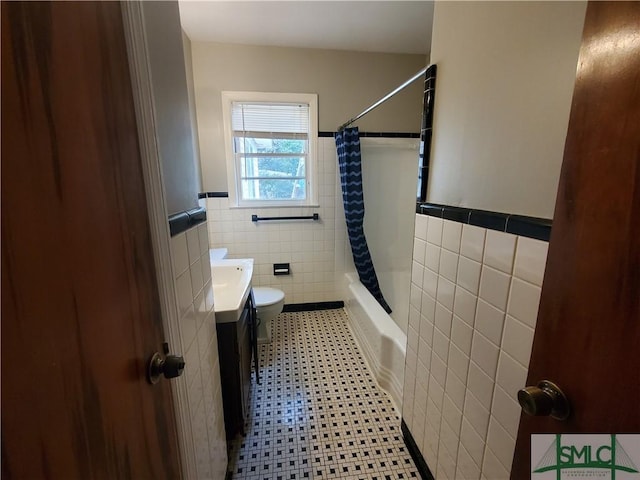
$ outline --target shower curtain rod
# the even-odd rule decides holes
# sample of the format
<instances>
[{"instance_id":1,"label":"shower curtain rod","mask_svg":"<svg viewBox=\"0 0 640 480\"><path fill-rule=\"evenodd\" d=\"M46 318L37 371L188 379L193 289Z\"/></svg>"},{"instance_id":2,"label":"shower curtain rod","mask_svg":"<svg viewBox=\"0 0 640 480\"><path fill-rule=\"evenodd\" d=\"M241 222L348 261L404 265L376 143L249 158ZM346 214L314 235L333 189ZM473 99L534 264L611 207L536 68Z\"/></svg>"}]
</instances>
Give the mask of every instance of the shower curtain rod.
<instances>
[{"instance_id":1,"label":"shower curtain rod","mask_svg":"<svg viewBox=\"0 0 640 480\"><path fill-rule=\"evenodd\" d=\"M338 127L338 131L342 131L347 127L376 108L387 100L392 97L399 92L419 78L425 74L429 66L426 66L405 82L401 85L389 93L366 109L357 116L352 118L345 123Z\"/></svg>"}]
</instances>

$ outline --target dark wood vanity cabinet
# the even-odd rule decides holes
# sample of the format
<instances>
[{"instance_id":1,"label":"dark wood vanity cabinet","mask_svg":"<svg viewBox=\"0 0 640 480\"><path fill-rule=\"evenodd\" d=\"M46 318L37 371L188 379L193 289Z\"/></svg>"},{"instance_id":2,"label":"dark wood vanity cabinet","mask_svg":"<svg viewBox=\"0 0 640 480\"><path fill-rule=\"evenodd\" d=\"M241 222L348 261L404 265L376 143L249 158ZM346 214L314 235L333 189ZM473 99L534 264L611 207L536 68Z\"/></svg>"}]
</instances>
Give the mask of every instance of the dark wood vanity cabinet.
<instances>
[{"instance_id":1,"label":"dark wood vanity cabinet","mask_svg":"<svg viewBox=\"0 0 640 480\"><path fill-rule=\"evenodd\" d=\"M239 320L235 322L217 323L217 334L225 426L227 439L232 439L239 433L244 434L244 422L248 409L250 398L251 374L251 363L253 346L255 318L252 301L250 295Z\"/></svg>"}]
</instances>

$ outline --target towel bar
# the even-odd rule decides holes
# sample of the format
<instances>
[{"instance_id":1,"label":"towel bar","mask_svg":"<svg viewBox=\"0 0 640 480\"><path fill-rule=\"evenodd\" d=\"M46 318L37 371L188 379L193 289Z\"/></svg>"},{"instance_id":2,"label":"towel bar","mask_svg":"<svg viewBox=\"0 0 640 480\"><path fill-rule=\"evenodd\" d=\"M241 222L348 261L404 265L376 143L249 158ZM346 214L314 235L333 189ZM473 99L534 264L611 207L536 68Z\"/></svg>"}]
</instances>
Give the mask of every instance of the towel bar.
<instances>
[{"instance_id":1,"label":"towel bar","mask_svg":"<svg viewBox=\"0 0 640 480\"><path fill-rule=\"evenodd\" d=\"M272 217L258 217L258 215L252 215L252 222L264 221L281 220L310 220L319 221L319 213L315 213L310 216L294 216Z\"/></svg>"}]
</instances>

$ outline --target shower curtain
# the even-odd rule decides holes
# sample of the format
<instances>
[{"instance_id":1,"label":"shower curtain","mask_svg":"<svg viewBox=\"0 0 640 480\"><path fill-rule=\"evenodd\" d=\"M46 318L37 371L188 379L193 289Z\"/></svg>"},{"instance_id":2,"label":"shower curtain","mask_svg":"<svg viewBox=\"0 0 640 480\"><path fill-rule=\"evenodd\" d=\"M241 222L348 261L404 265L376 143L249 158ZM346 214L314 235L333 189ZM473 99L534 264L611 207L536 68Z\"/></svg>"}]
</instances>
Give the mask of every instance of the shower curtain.
<instances>
[{"instance_id":1,"label":"shower curtain","mask_svg":"<svg viewBox=\"0 0 640 480\"><path fill-rule=\"evenodd\" d=\"M392 311L382 295L365 237L363 224L364 218L364 205L362 183L361 154L358 127L336 131L335 138L337 150L346 223L354 262L361 282L389 315Z\"/></svg>"}]
</instances>

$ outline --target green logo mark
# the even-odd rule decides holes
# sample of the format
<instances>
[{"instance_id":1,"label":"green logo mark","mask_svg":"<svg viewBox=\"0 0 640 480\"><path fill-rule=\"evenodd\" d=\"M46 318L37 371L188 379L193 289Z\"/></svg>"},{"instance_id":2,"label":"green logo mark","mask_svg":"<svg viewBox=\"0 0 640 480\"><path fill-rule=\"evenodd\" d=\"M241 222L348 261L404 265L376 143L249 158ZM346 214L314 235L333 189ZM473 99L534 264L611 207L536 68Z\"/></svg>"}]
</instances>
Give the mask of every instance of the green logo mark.
<instances>
[{"instance_id":1,"label":"green logo mark","mask_svg":"<svg viewBox=\"0 0 640 480\"><path fill-rule=\"evenodd\" d=\"M561 480L561 471L570 469L595 470L609 470L612 480L615 480L616 470L632 473L638 473L638 469L617 439L615 434L610 434L610 443L605 443L598 445L583 445L578 447L574 445L562 445L561 440L562 435L557 434L541 459L535 467L532 473L542 473L555 470L557 474L557 480Z\"/></svg>"}]
</instances>

